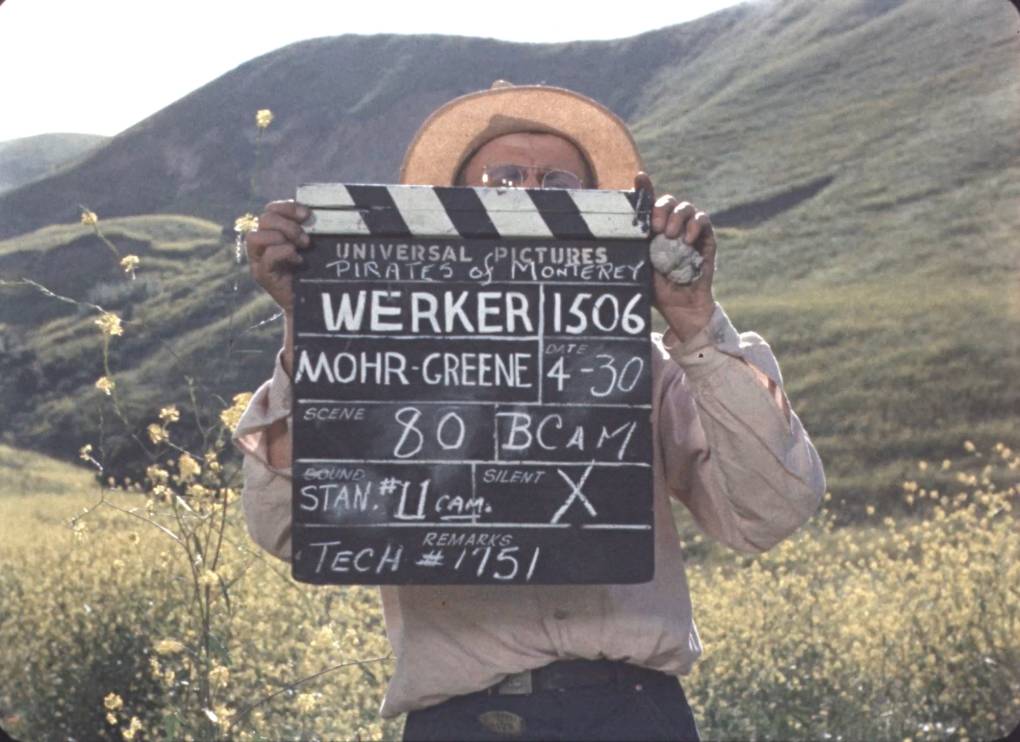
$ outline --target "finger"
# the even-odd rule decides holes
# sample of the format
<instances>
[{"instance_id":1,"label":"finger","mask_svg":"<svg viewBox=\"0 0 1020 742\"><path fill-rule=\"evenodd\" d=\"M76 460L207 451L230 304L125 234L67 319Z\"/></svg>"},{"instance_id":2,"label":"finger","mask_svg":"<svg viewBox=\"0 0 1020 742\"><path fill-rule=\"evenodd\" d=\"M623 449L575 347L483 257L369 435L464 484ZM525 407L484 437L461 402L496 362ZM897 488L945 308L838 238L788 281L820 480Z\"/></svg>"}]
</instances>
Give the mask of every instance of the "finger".
<instances>
[{"instance_id":1,"label":"finger","mask_svg":"<svg viewBox=\"0 0 1020 742\"><path fill-rule=\"evenodd\" d=\"M643 171L639 171L636 175L634 181L634 190L645 194L650 205L654 200L654 186L649 175Z\"/></svg>"},{"instance_id":2,"label":"finger","mask_svg":"<svg viewBox=\"0 0 1020 742\"><path fill-rule=\"evenodd\" d=\"M697 242L691 244L699 251L703 258L702 273L703 282L708 286L712 285L716 263L717 241L715 237L714 228L708 215L704 212L699 212L689 221L696 225L698 233Z\"/></svg>"},{"instance_id":3,"label":"finger","mask_svg":"<svg viewBox=\"0 0 1020 742\"><path fill-rule=\"evenodd\" d=\"M311 210L307 207L292 200L274 201L267 204L265 208L265 213L275 213L302 224L311 214Z\"/></svg>"},{"instance_id":4,"label":"finger","mask_svg":"<svg viewBox=\"0 0 1020 742\"><path fill-rule=\"evenodd\" d=\"M664 231L664 235L671 239L675 239L680 238L688 224L690 219L695 215L696 209L691 203L685 201L677 204L669 215ZM686 244L694 244L689 242Z\"/></svg>"},{"instance_id":5,"label":"finger","mask_svg":"<svg viewBox=\"0 0 1020 742\"><path fill-rule=\"evenodd\" d=\"M280 244L287 243L288 241L285 235L279 231L267 229L261 229L250 232L245 235L245 244L248 257L250 263L257 263L261 261L265 252L270 246Z\"/></svg>"},{"instance_id":6,"label":"finger","mask_svg":"<svg viewBox=\"0 0 1020 742\"><path fill-rule=\"evenodd\" d=\"M634 189L637 196L635 207L636 214L639 222L642 226L643 231L647 232L650 231L650 225L651 213L654 200L654 186L649 175L643 171L639 171L634 178Z\"/></svg>"},{"instance_id":7,"label":"finger","mask_svg":"<svg viewBox=\"0 0 1020 742\"><path fill-rule=\"evenodd\" d=\"M653 232L663 232L666 226L670 214L676 206L677 202L676 198L670 195L665 195L656 200L652 212L651 226Z\"/></svg>"},{"instance_id":8,"label":"finger","mask_svg":"<svg viewBox=\"0 0 1020 742\"><path fill-rule=\"evenodd\" d=\"M290 242L301 247L305 247L310 243L310 239L297 221L279 213L267 211L259 218L259 232L264 229L273 230L280 233Z\"/></svg>"},{"instance_id":9,"label":"finger","mask_svg":"<svg viewBox=\"0 0 1020 742\"><path fill-rule=\"evenodd\" d=\"M260 269L265 273L278 274L290 272L292 268L303 264L304 260L293 244L286 243L272 246L266 249Z\"/></svg>"},{"instance_id":10,"label":"finger","mask_svg":"<svg viewBox=\"0 0 1020 742\"><path fill-rule=\"evenodd\" d=\"M714 230L707 212L697 211L687 223L686 228L685 241L690 245L695 246L706 260L710 259L709 251L714 256L716 244L714 237Z\"/></svg>"}]
</instances>

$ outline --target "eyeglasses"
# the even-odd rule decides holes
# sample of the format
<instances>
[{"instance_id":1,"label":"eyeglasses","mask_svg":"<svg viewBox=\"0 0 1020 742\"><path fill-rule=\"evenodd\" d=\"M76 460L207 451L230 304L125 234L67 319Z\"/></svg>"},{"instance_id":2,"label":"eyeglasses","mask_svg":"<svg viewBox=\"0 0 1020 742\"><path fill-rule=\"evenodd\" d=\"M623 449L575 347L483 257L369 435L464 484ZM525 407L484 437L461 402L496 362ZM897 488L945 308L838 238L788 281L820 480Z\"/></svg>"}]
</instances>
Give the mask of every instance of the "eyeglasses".
<instances>
[{"instance_id":1,"label":"eyeglasses","mask_svg":"<svg viewBox=\"0 0 1020 742\"><path fill-rule=\"evenodd\" d=\"M519 188L526 181L529 173L534 172L540 176L540 187L555 189L580 189L584 188L582 179L572 172L556 169L548 169L512 164L499 164L491 166L486 166L482 174L482 186L494 187Z\"/></svg>"}]
</instances>

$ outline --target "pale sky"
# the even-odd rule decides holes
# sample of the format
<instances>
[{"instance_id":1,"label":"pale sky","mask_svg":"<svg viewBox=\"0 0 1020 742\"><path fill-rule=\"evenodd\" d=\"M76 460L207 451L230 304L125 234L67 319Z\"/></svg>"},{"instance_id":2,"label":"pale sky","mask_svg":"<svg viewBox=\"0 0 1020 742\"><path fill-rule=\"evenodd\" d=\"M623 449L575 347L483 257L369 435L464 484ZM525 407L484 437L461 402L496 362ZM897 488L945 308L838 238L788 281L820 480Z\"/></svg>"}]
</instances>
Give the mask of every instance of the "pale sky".
<instances>
[{"instance_id":1,"label":"pale sky","mask_svg":"<svg viewBox=\"0 0 1020 742\"><path fill-rule=\"evenodd\" d=\"M507 0L483 3L473 0L199 0L0 0L0 141L49 132L73 132L114 135L247 60L299 40L350 33L431 33L492 37L514 41L542 42L620 38L693 19L734 4L737 0L676 0L663 4L605 2L601 11L589 11L596 3L547 0Z\"/></svg>"}]
</instances>

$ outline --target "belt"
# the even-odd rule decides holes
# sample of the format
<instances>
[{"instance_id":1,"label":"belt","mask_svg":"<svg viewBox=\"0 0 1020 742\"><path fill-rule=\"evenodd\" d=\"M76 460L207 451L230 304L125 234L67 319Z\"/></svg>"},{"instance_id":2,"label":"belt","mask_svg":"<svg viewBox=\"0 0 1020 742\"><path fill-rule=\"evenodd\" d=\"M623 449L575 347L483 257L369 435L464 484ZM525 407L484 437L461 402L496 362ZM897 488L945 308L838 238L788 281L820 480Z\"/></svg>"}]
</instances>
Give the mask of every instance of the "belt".
<instances>
[{"instance_id":1,"label":"belt","mask_svg":"<svg viewBox=\"0 0 1020 742\"><path fill-rule=\"evenodd\" d=\"M559 660L538 669L512 674L499 683L483 691L489 695L525 695L544 691L596 686L630 687L639 690L646 686L676 681L674 677L665 673L618 661L598 660Z\"/></svg>"}]
</instances>

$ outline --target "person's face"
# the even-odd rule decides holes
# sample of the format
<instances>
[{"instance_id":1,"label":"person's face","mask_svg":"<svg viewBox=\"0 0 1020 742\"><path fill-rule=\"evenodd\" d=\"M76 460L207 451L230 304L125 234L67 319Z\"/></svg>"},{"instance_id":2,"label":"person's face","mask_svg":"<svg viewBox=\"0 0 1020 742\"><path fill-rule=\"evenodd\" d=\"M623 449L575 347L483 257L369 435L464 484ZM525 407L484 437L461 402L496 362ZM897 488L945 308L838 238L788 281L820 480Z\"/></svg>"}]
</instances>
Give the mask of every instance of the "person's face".
<instances>
[{"instance_id":1,"label":"person's face","mask_svg":"<svg viewBox=\"0 0 1020 742\"><path fill-rule=\"evenodd\" d=\"M490 186L497 187L502 184L486 179L486 169L501 165L515 165L527 168L526 179L518 187L541 188L544 173L553 170L560 170L575 174L582 182L582 187L589 188L593 186L584 157L572 143L556 135L541 133L515 133L497 137L484 145L470 158L461 171L460 184L472 187Z\"/></svg>"}]
</instances>

